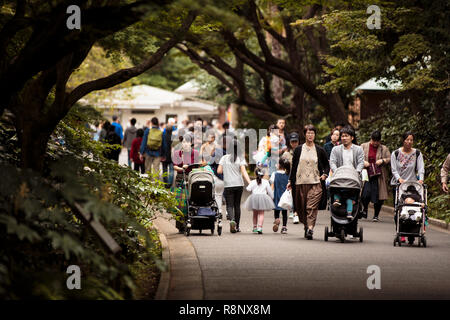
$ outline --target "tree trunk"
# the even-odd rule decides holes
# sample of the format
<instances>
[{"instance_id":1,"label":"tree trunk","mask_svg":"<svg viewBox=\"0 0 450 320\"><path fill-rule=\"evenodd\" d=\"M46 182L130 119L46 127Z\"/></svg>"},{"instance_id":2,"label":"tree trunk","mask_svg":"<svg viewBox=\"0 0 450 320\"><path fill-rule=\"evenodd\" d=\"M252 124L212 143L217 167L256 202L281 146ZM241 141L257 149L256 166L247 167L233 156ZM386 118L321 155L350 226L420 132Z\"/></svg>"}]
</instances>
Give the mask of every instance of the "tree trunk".
<instances>
[{"instance_id":1,"label":"tree trunk","mask_svg":"<svg viewBox=\"0 0 450 320\"><path fill-rule=\"evenodd\" d=\"M272 89L275 102L281 105L283 104L283 96L284 86L283 79L274 75L272 79ZM267 36L272 46L272 54L275 58L280 59L282 58L282 48L280 43L273 37L267 32ZM279 12L278 7L273 4L269 4L271 13L271 15L276 16Z\"/></svg>"},{"instance_id":2,"label":"tree trunk","mask_svg":"<svg viewBox=\"0 0 450 320\"><path fill-rule=\"evenodd\" d=\"M295 87L293 97L291 103L291 108L293 111L293 118L296 124L296 128L294 129L298 132L300 140L300 141L304 141L305 139L303 132L303 129L305 125L305 112L304 99L305 91L298 87Z\"/></svg>"},{"instance_id":3,"label":"tree trunk","mask_svg":"<svg viewBox=\"0 0 450 320\"><path fill-rule=\"evenodd\" d=\"M32 124L26 125L20 130L19 141L21 149L21 168L30 168L38 172L42 172L44 168L44 164L45 156L47 148L47 144L51 134Z\"/></svg>"}]
</instances>

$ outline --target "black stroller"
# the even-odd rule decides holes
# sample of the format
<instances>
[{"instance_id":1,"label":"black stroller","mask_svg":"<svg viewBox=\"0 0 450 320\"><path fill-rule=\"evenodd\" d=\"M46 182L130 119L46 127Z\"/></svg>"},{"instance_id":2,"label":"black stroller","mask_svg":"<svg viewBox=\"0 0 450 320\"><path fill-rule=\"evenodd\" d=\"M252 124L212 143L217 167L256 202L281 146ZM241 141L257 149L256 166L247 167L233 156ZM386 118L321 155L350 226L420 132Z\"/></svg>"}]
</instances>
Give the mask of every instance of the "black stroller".
<instances>
[{"instance_id":1,"label":"black stroller","mask_svg":"<svg viewBox=\"0 0 450 320\"><path fill-rule=\"evenodd\" d=\"M329 231L328 225L325 229L324 241L328 241L328 237L338 237L343 244L347 235L351 235L359 239L360 242L363 242L363 230L362 226L357 232L358 224L358 219L360 218L361 206L361 200L362 184L359 173L352 167L347 166L343 166L338 168L333 174L330 180L329 191L330 194L329 205L331 216L331 231ZM341 195L341 198L351 198L356 201L353 207L351 219L347 218L347 212L345 204L345 201L342 201L342 205L336 209L332 204L334 201L334 197L337 193Z\"/></svg>"},{"instance_id":2,"label":"black stroller","mask_svg":"<svg viewBox=\"0 0 450 320\"><path fill-rule=\"evenodd\" d=\"M409 245L413 245L415 238L418 238L418 246L426 247L427 243L425 235L425 222L427 218L426 214L427 210L427 186L421 184L416 181L408 181L396 185L395 209L396 233L393 244L394 246L398 245L401 246L401 237L408 237L408 241ZM415 198L413 203L407 203L406 199L410 197ZM420 204L424 202L424 207Z\"/></svg>"},{"instance_id":3,"label":"black stroller","mask_svg":"<svg viewBox=\"0 0 450 320\"><path fill-rule=\"evenodd\" d=\"M217 232L220 237L222 230L222 225L221 221L222 217L218 209L214 196L215 192L214 177L213 173L204 169L195 169L201 166L198 164L194 164L188 167L193 168L186 180L186 176L184 173L185 190L187 193L187 217L185 217L184 228L184 235L189 236L191 230L198 230L201 234L203 229L211 230L211 234L214 234L216 220L218 224Z\"/></svg>"}]
</instances>

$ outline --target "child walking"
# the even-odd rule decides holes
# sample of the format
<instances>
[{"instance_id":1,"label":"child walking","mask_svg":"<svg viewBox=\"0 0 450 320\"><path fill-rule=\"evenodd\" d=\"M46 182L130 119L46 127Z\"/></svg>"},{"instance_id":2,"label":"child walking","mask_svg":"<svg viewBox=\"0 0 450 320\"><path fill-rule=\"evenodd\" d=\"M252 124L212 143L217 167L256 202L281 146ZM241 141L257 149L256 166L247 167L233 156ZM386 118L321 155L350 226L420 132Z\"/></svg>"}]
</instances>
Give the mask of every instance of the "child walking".
<instances>
[{"instance_id":1,"label":"child walking","mask_svg":"<svg viewBox=\"0 0 450 320\"><path fill-rule=\"evenodd\" d=\"M256 176L256 180L252 180L247 187L247 191L253 192L246 201L245 206L248 210L253 210L253 233L262 234L262 228L264 220L264 211L273 210L275 207L273 200L273 192L268 181L263 179L264 173L259 167L255 171Z\"/></svg>"},{"instance_id":2,"label":"child walking","mask_svg":"<svg viewBox=\"0 0 450 320\"><path fill-rule=\"evenodd\" d=\"M275 219L273 227L273 231L276 232L278 231L280 223L280 211L282 214L282 226L281 233L286 235L287 231L287 225L288 215L287 210L277 206L282 194L286 191L286 187L289 181L289 176L290 166L289 162L281 158L278 164L278 170L272 174L269 181L271 182L272 189L274 192L274 204L275 202L274 217Z\"/></svg>"}]
</instances>

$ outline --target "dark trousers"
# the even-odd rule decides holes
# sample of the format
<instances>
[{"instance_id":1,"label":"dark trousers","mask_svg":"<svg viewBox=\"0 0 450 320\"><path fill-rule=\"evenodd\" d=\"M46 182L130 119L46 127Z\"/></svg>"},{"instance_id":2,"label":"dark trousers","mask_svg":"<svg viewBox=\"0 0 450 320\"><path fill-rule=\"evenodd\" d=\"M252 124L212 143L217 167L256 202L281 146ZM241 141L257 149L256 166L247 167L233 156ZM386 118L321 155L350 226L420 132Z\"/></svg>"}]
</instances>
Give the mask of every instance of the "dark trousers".
<instances>
[{"instance_id":1,"label":"dark trousers","mask_svg":"<svg viewBox=\"0 0 450 320\"><path fill-rule=\"evenodd\" d=\"M279 219L280 215L280 211L282 214L282 224L285 228L286 227L288 218L287 210L279 210L275 209L274 211L274 215L275 219Z\"/></svg>"},{"instance_id":2,"label":"dark trousers","mask_svg":"<svg viewBox=\"0 0 450 320\"><path fill-rule=\"evenodd\" d=\"M231 221L235 221L237 226L239 226L240 219L241 213L241 199L243 191L243 187L228 187L224 188L224 195L226 203L226 209Z\"/></svg>"},{"instance_id":3,"label":"dark trousers","mask_svg":"<svg viewBox=\"0 0 450 320\"><path fill-rule=\"evenodd\" d=\"M136 171L140 171L142 175L143 174L145 173L145 165L144 163L140 164L134 163L134 170Z\"/></svg>"},{"instance_id":4,"label":"dark trousers","mask_svg":"<svg viewBox=\"0 0 450 320\"><path fill-rule=\"evenodd\" d=\"M384 202L384 200L379 200L375 203L374 204L374 217L378 217L381 210L382 206ZM370 199L366 198L364 198L362 202L363 203L364 211L367 212L368 210L368 206L370 202Z\"/></svg>"}]
</instances>

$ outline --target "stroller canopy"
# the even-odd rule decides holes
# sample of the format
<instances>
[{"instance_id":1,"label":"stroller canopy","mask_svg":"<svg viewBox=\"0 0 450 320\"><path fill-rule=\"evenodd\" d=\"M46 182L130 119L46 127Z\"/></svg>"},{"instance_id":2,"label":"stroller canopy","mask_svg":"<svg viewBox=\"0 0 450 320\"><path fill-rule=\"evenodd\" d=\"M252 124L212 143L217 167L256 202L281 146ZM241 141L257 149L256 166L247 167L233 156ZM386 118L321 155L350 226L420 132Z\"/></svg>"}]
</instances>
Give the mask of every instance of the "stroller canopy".
<instances>
[{"instance_id":1,"label":"stroller canopy","mask_svg":"<svg viewBox=\"0 0 450 320\"><path fill-rule=\"evenodd\" d=\"M413 186L414 188L421 197L423 199L420 201L425 201L426 203L426 200L424 200L425 196L424 191L424 186L418 182L416 181L406 181L400 185L399 190L399 195L398 193L399 198L404 194L409 194L408 190L408 187Z\"/></svg>"},{"instance_id":2,"label":"stroller canopy","mask_svg":"<svg viewBox=\"0 0 450 320\"><path fill-rule=\"evenodd\" d=\"M344 188L361 189L362 183L359 174L357 170L350 166L341 166L334 172L330 179L330 188Z\"/></svg>"}]
</instances>

